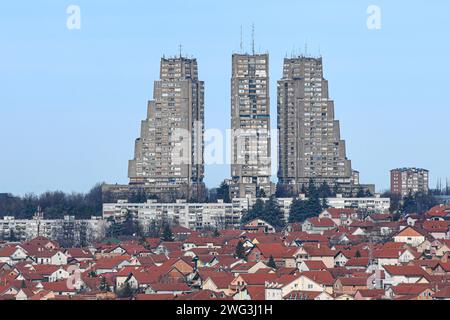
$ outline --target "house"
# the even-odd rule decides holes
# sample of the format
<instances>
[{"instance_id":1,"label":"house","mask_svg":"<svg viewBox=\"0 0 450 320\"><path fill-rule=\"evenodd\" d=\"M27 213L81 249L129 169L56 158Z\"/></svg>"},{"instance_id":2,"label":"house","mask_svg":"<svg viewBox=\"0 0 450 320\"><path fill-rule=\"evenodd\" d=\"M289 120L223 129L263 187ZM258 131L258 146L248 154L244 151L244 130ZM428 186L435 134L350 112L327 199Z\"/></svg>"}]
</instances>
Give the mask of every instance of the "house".
<instances>
[{"instance_id":1,"label":"house","mask_svg":"<svg viewBox=\"0 0 450 320\"><path fill-rule=\"evenodd\" d=\"M9 245L4 247L0 248L0 263L5 263L10 265L14 265L19 262L25 260L29 254L20 246Z\"/></svg>"},{"instance_id":2,"label":"house","mask_svg":"<svg viewBox=\"0 0 450 320\"><path fill-rule=\"evenodd\" d=\"M326 219L331 219L337 226L346 225L350 225L352 221L356 219L357 217L356 211L354 209L346 208L338 209L340 208L326 208L320 215L319 213L319 218L321 219L328 218Z\"/></svg>"},{"instance_id":3,"label":"house","mask_svg":"<svg viewBox=\"0 0 450 320\"><path fill-rule=\"evenodd\" d=\"M358 290L367 290L369 285L368 286L368 281L369 277L368 276L366 277L340 277L335 281L334 286L334 293L339 294L347 294L353 296L355 295Z\"/></svg>"},{"instance_id":4,"label":"house","mask_svg":"<svg viewBox=\"0 0 450 320\"><path fill-rule=\"evenodd\" d=\"M258 262L262 261L267 264L271 257L273 258L277 267L295 267L295 259L293 254L296 249L287 247L280 243L262 243L254 246L250 251L247 256L247 260L250 262Z\"/></svg>"},{"instance_id":5,"label":"house","mask_svg":"<svg viewBox=\"0 0 450 320\"><path fill-rule=\"evenodd\" d=\"M334 229L338 226L337 225L332 219L324 218L314 217L308 219L303 223L302 227L302 231L309 233L316 234L322 234L326 231Z\"/></svg>"},{"instance_id":6,"label":"house","mask_svg":"<svg viewBox=\"0 0 450 320\"><path fill-rule=\"evenodd\" d=\"M228 295L231 294L229 287L234 278L233 274L225 272L216 272L210 274L203 283L201 288L204 290L210 290L216 292L222 292Z\"/></svg>"},{"instance_id":7,"label":"house","mask_svg":"<svg viewBox=\"0 0 450 320\"><path fill-rule=\"evenodd\" d=\"M317 244L305 244L298 248L293 254L296 259L297 269L301 263L306 260L321 261L325 264L327 268L332 268L334 265L334 257L336 253L335 251L330 249L328 246L319 243Z\"/></svg>"},{"instance_id":8,"label":"house","mask_svg":"<svg viewBox=\"0 0 450 320\"><path fill-rule=\"evenodd\" d=\"M164 294L162 295L170 294L174 296L179 295L188 294L192 292L192 289L185 283L152 283L150 284L149 284L145 291L145 294Z\"/></svg>"},{"instance_id":9,"label":"house","mask_svg":"<svg viewBox=\"0 0 450 320\"><path fill-rule=\"evenodd\" d=\"M441 221L437 221L429 220L428 221L424 221L422 224L422 228L427 232L435 239L448 239L448 234L450 226L450 220Z\"/></svg>"},{"instance_id":10,"label":"house","mask_svg":"<svg viewBox=\"0 0 450 320\"><path fill-rule=\"evenodd\" d=\"M43 282L42 284L42 288L47 291L52 292L56 295L74 295L77 293L77 289L75 287L71 286L69 281L64 280L59 280L61 281L51 282Z\"/></svg>"},{"instance_id":11,"label":"house","mask_svg":"<svg viewBox=\"0 0 450 320\"><path fill-rule=\"evenodd\" d=\"M265 221L261 219L254 219L242 227L242 230L249 232L262 232L268 234L277 232L276 231L276 229L271 225Z\"/></svg>"},{"instance_id":12,"label":"house","mask_svg":"<svg viewBox=\"0 0 450 320\"><path fill-rule=\"evenodd\" d=\"M446 287L440 290L433 295L433 300L450 300L450 286L446 286Z\"/></svg>"},{"instance_id":13,"label":"house","mask_svg":"<svg viewBox=\"0 0 450 320\"><path fill-rule=\"evenodd\" d=\"M116 256L118 257L101 258L96 260L96 261L93 267L93 270L95 270L96 274L99 275L106 273L111 273L116 272L125 266L130 265L131 265L130 261L131 257L127 256Z\"/></svg>"},{"instance_id":14,"label":"house","mask_svg":"<svg viewBox=\"0 0 450 320\"><path fill-rule=\"evenodd\" d=\"M232 268L231 272L236 276L238 274L242 274L246 273L251 274L258 272L258 270L262 269L266 269L269 268L264 262L260 261L258 262L248 262L240 264Z\"/></svg>"},{"instance_id":15,"label":"house","mask_svg":"<svg viewBox=\"0 0 450 320\"><path fill-rule=\"evenodd\" d=\"M356 300L382 300L386 292L382 289L358 289L354 296L355 301Z\"/></svg>"},{"instance_id":16,"label":"house","mask_svg":"<svg viewBox=\"0 0 450 320\"><path fill-rule=\"evenodd\" d=\"M283 300L316 300L318 301L323 300L321 301L328 300L334 300L334 299L331 295L326 292L302 291L291 291L290 293L283 297Z\"/></svg>"},{"instance_id":17,"label":"house","mask_svg":"<svg viewBox=\"0 0 450 320\"><path fill-rule=\"evenodd\" d=\"M334 277L327 271L307 271L293 276L289 275L280 277L274 281L269 281L265 284L266 292L266 300L280 300L292 291L302 291L325 292L331 295L333 292Z\"/></svg>"},{"instance_id":18,"label":"house","mask_svg":"<svg viewBox=\"0 0 450 320\"><path fill-rule=\"evenodd\" d=\"M416 247L418 246L425 241L425 235L421 232L420 232L414 227L408 226L403 229L393 236L394 242L405 243L411 246Z\"/></svg>"},{"instance_id":19,"label":"house","mask_svg":"<svg viewBox=\"0 0 450 320\"><path fill-rule=\"evenodd\" d=\"M399 266L387 265L384 266L385 272L385 278L384 283L385 287L394 286L404 283L414 284L417 283L429 283L430 275L427 274L421 267L417 266Z\"/></svg>"},{"instance_id":20,"label":"house","mask_svg":"<svg viewBox=\"0 0 450 320\"><path fill-rule=\"evenodd\" d=\"M303 260L298 267L299 272L312 271L324 271L328 268L327 267L322 260Z\"/></svg>"},{"instance_id":21,"label":"house","mask_svg":"<svg viewBox=\"0 0 450 320\"><path fill-rule=\"evenodd\" d=\"M386 296L391 299L410 300L412 299L417 300L432 300L435 293L432 288L429 284L411 283L402 283L391 287L386 290Z\"/></svg>"}]
</instances>

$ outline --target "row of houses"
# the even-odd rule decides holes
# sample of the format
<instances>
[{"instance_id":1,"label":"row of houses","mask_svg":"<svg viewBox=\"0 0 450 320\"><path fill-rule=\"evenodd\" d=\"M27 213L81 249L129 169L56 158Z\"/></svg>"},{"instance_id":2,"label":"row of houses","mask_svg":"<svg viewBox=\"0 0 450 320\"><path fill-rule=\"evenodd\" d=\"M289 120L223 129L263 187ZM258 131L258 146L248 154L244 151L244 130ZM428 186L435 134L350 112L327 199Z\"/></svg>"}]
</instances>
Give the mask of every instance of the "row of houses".
<instances>
[{"instance_id":1,"label":"row of houses","mask_svg":"<svg viewBox=\"0 0 450 320\"><path fill-rule=\"evenodd\" d=\"M65 247L42 236L25 242L5 243L0 246L0 299L33 300L87 299L184 300L366 300L379 299L402 300L450 300L450 239L448 230L450 225L450 207L440 206L421 216L411 215L395 222L389 214L371 216L361 218L349 209L327 209L318 217L309 219L302 224L289 224L282 232L277 232L263 220L256 220L239 229L220 230L218 235L177 226L173 227L174 241L166 241L156 238L111 240L84 248ZM378 242L381 226L388 226L385 236Z\"/></svg>"}]
</instances>

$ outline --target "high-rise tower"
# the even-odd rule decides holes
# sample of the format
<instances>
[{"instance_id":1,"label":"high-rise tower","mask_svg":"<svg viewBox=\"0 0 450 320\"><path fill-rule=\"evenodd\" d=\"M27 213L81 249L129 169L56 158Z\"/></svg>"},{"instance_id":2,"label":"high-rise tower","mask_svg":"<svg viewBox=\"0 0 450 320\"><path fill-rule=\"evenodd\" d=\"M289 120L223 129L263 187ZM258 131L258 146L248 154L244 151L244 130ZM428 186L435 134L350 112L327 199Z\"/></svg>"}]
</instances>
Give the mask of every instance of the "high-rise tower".
<instances>
[{"instance_id":1,"label":"high-rise tower","mask_svg":"<svg viewBox=\"0 0 450 320\"><path fill-rule=\"evenodd\" d=\"M148 102L148 112L147 119L142 121L140 138L136 139L134 159L129 161L129 173L130 185L142 185L146 190L164 200L187 199L198 198L204 191L203 179L204 175L203 153L204 147L204 83L198 79L197 59L185 58L181 56L167 59L161 58L160 80L154 82L153 100Z\"/></svg>"},{"instance_id":2,"label":"high-rise tower","mask_svg":"<svg viewBox=\"0 0 450 320\"><path fill-rule=\"evenodd\" d=\"M302 57L284 59L283 77L278 83L278 118L279 140L279 166L278 171L279 187L286 192L297 194L312 178L316 184L327 182L332 188L338 186L343 193L351 193L353 188L351 161L347 159L345 141L341 139L339 121L335 120L334 101L330 99L328 89L328 81L323 78L323 71L322 58Z\"/></svg>"},{"instance_id":3,"label":"high-rise tower","mask_svg":"<svg viewBox=\"0 0 450 320\"><path fill-rule=\"evenodd\" d=\"M271 195L271 184L270 180L271 172L270 106L269 89L269 54L252 54L233 54L232 59L231 104L231 121L232 133L231 172L230 197L236 197Z\"/></svg>"}]
</instances>

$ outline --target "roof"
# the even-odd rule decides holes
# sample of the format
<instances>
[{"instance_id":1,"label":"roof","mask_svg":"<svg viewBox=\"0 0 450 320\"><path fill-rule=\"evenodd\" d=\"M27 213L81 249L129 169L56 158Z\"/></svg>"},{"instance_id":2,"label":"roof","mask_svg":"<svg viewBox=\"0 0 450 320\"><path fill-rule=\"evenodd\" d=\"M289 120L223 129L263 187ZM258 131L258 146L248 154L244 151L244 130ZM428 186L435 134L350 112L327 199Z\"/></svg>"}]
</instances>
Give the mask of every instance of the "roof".
<instances>
[{"instance_id":1,"label":"roof","mask_svg":"<svg viewBox=\"0 0 450 320\"><path fill-rule=\"evenodd\" d=\"M264 285L266 281L273 281L277 279L278 277L275 273L271 274L272 273L256 273L254 274L240 274L239 277L241 277L247 285Z\"/></svg>"},{"instance_id":2,"label":"roof","mask_svg":"<svg viewBox=\"0 0 450 320\"><path fill-rule=\"evenodd\" d=\"M396 286L393 286L392 289L395 295L399 296L412 295L416 296L428 289L431 289L431 286L428 284L416 284L418 283L412 284L407 283L403 283Z\"/></svg>"},{"instance_id":3,"label":"roof","mask_svg":"<svg viewBox=\"0 0 450 320\"><path fill-rule=\"evenodd\" d=\"M424 235L415 228L410 226L407 226L407 227L401 230L396 234L393 236L398 237L396 236L403 237L423 237Z\"/></svg>"},{"instance_id":4,"label":"roof","mask_svg":"<svg viewBox=\"0 0 450 320\"><path fill-rule=\"evenodd\" d=\"M440 290L434 294L434 297L439 298L450 298L450 287L448 284L446 287Z\"/></svg>"},{"instance_id":5,"label":"roof","mask_svg":"<svg viewBox=\"0 0 450 320\"><path fill-rule=\"evenodd\" d=\"M337 281L338 281L344 286L361 286L365 287L367 286L367 282L368 276L366 277L341 277L336 280Z\"/></svg>"},{"instance_id":6,"label":"roof","mask_svg":"<svg viewBox=\"0 0 450 320\"><path fill-rule=\"evenodd\" d=\"M234 279L235 278L231 273L223 272L213 272L215 273L210 273L205 280L205 281L209 279L215 284L218 289L226 289Z\"/></svg>"},{"instance_id":7,"label":"roof","mask_svg":"<svg viewBox=\"0 0 450 320\"><path fill-rule=\"evenodd\" d=\"M249 294L252 301L260 301L265 300L265 286L260 286L256 285L254 286L250 286L246 288L248 293Z\"/></svg>"},{"instance_id":8,"label":"roof","mask_svg":"<svg viewBox=\"0 0 450 320\"><path fill-rule=\"evenodd\" d=\"M410 266L401 266L389 265L385 265L384 268L387 273L393 276L404 276L409 277L426 276L428 275L422 268L416 265Z\"/></svg>"},{"instance_id":9,"label":"roof","mask_svg":"<svg viewBox=\"0 0 450 320\"><path fill-rule=\"evenodd\" d=\"M284 296L283 299L284 300L312 300L316 299L319 295L323 293L322 291L291 291L291 292Z\"/></svg>"},{"instance_id":10,"label":"roof","mask_svg":"<svg viewBox=\"0 0 450 320\"><path fill-rule=\"evenodd\" d=\"M326 285L330 286L334 284L335 281L332 275L329 271L305 271L300 274L312 280L317 283L322 285Z\"/></svg>"},{"instance_id":11,"label":"roof","mask_svg":"<svg viewBox=\"0 0 450 320\"><path fill-rule=\"evenodd\" d=\"M322 228L332 228L336 227L336 226L335 222L331 219L326 218L312 217L314 218L309 218L307 221L315 227Z\"/></svg>"},{"instance_id":12,"label":"roof","mask_svg":"<svg viewBox=\"0 0 450 320\"><path fill-rule=\"evenodd\" d=\"M312 260L306 260L305 259L304 264L308 267L309 271L315 271L326 270L327 268L323 261L321 260L316 260L318 261Z\"/></svg>"},{"instance_id":13,"label":"roof","mask_svg":"<svg viewBox=\"0 0 450 320\"><path fill-rule=\"evenodd\" d=\"M293 257L293 248L291 248L287 247L280 243L261 243L256 245L256 247L260 250L262 255L267 258L271 256L276 259L277 258L288 258Z\"/></svg>"}]
</instances>

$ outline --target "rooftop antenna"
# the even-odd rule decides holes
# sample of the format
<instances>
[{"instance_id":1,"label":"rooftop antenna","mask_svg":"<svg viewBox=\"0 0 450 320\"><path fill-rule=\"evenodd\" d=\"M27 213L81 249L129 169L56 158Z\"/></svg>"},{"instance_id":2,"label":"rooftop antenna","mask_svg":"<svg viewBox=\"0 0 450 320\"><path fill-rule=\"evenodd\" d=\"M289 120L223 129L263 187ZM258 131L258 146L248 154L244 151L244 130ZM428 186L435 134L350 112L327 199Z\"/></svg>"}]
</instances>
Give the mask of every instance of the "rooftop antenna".
<instances>
[{"instance_id":1,"label":"rooftop antenna","mask_svg":"<svg viewBox=\"0 0 450 320\"><path fill-rule=\"evenodd\" d=\"M308 45L306 41L305 44L305 56L308 56Z\"/></svg>"},{"instance_id":2,"label":"rooftop antenna","mask_svg":"<svg viewBox=\"0 0 450 320\"><path fill-rule=\"evenodd\" d=\"M182 58L182 49L183 47L180 43L179 45L179 57Z\"/></svg>"},{"instance_id":3,"label":"rooftop antenna","mask_svg":"<svg viewBox=\"0 0 450 320\"><path fill-rule=\"evenodd\" d=\"M240 51L242 55L243 52L243 27L241 24L240 31Z\"/></svg>"},{"instance_id":4,"label":"rooftop antenna","mask_svg":"<svg viewBox=\"0 0 450 320\"><path fill-rule=\"evenodd\" d=\"M255 55L255 27L253 22L252 25L252 54Z\"/></svg>"}]
</instances>

